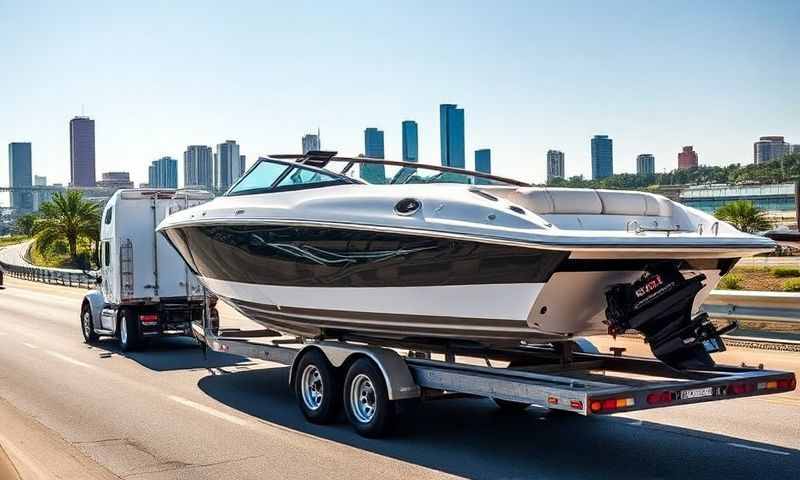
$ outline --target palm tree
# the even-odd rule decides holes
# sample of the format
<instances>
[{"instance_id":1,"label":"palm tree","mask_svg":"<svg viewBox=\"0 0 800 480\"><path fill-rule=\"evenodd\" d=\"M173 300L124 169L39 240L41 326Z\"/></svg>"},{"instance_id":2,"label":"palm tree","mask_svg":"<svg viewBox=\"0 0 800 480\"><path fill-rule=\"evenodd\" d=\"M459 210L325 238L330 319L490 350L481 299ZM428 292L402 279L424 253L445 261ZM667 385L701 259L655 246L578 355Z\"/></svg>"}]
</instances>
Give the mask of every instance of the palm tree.
<instances>
[{"instance_id":1,"label":"palm tree","mask_svg":"<svg viewBox=\"0 0 800 480\"><path fill-rule=\"evenodd\" d=\"M33 231L34 224L37 217L36 214L30 213L31 214L26 214L18 218L16 222L16 230L21 234L27 237L31 236Z\"/></svg>"},{"instance_id":2,"label":"palm tree","mask_svg":"<svg viewBox=\"0 0 800 480\"><path fill-rule=\"evenodd\" d=\"M754 233L771 229L772 225L767 219L764 211L760 208L755 206L752 202L744 200L739 200L724 205L715 211L714 216L733 225L736 229L749 233Z\"/></svg>"},{"instance_id":3,"label":"palm tree","mask_svg":"<svg viewBox=\"0 0 800 480\"><path fill-rule=\"evenodd\" d=\"M78 254L77 249L78 241L82 238L92 241L96 244L99 237L100 219L101 212L98 204L85 200L79 191L69 191L64 194L59 192L55 193L50 201L43 203L40 207L40 213L32 230L36 240L36 249L44 255L52 246L61 241L66 242L71 259L75 260Z\"/></svg>"}]
</instances>

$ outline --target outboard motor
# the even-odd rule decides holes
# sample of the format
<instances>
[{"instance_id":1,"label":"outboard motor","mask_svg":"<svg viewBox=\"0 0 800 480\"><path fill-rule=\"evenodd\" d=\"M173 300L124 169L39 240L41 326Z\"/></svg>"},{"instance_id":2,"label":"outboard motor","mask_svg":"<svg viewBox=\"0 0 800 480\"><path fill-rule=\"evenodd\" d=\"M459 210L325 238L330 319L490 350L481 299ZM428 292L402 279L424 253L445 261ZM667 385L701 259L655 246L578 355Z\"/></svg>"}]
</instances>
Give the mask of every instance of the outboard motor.
<instances>
[{"instance_id":1,"label":"outboard motor","mask_svg":"<svg viewBox=\"0 0 800 480\"><path fill-rule=\"evenodd\" d=\"M613 285L606 293L607 305L606 313L610 334L615 335L634 328L643 334L654 355L664 363L676 369L688 369L709 368L716 365L709 354L726 350L720 336L736 328L735 321L719 330L713 325L704 311L692 317L692 309L695 297L704 287L706 276L702 274L686 279L673 263L650 266L644 275L634 283Z\"/></svg>"}]
</instances>

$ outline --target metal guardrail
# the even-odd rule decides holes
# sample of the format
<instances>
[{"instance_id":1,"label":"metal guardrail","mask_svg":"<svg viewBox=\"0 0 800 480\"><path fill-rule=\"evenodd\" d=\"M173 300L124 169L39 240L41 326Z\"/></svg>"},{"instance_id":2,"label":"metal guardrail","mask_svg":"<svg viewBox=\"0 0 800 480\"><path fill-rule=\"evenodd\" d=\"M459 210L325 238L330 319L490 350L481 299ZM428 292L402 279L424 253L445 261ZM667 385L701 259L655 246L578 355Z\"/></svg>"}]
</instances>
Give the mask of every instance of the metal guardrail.
<instances>
[{"instance_id":1,"label":"metal guardrail","mask_svg":"<svg viewBox=\"0 0 800 480\"><path fill-rule=\"evenodd\" d=\"M96 278L83 272L77 272L39 267L32 267L13 265L0 261L0 267L6 275L13 277L31 281L72 287L85 288L93 288L96 284Z\"/></svg>"},{"instance_id":2,"label":"metal guardrail","mask_svg":"<svg viewBox=\"0 0 800 480\"><path fill-rule=\"evenodd\" d=\"M703 305L703 310L707 312L712 319L770 322L781 323L793 323L800 326L800 293L780 292L714 290Z\"/></svg>"}]
</instances>

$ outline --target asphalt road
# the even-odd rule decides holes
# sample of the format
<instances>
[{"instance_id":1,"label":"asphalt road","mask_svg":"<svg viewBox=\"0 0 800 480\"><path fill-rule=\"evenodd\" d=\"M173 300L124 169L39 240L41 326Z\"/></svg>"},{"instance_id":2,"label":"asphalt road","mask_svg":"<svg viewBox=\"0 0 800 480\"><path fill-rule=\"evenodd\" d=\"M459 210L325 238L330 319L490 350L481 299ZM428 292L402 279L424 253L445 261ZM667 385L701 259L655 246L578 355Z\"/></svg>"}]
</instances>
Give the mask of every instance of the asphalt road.
<instances>
[{"instance_id":1,"label":"asphalt road","mask_svg":"<svg viewBox=\"0 0 800 480\"><path fill-rule=\"evenodd\" d=\"M487 400L452 400L427 403L406 418L399 433L390 439L366 440L356 435L346 423L323 427L306 424L287 388L287 367L211 352L206 360L192 340L175 339L160 342L147 351L122 356L111 339L93 348L83 343L77 318L83 291L7 278L7 288L0 291L0 443L24 471L46 475L59 472L64 477L155 479L188 478L438 478L449 475L476 478L797 478L800 473L800 393L655 410L622 416L588 418L552 414L533 408L518 416L500 412ZM730 349L722 358L731 362L765 363L767 368L800 370L800 353ZM633 340L616 340L635 352L646 352L646 347Z\"/></svg>"}]
</instances>

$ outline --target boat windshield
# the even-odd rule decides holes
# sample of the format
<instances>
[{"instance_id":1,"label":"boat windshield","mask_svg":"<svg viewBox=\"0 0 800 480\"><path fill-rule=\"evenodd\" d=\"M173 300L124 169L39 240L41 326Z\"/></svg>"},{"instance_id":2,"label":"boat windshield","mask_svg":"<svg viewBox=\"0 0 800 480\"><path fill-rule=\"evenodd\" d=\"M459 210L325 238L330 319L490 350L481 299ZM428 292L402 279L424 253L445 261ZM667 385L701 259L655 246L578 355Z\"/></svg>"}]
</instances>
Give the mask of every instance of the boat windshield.
<instances>
[{"instance_id":1,"label":"boat windshield","mask_svg":"<svg viewBox=\"0 0 800 480\"><path fill-rule=\"evenodd\" d=\"M350 179L317 169L296 164L262 159L227 192L227 196L245 195L312 188L349 183L354 183Z\"/></svg>"}]
</instances>

